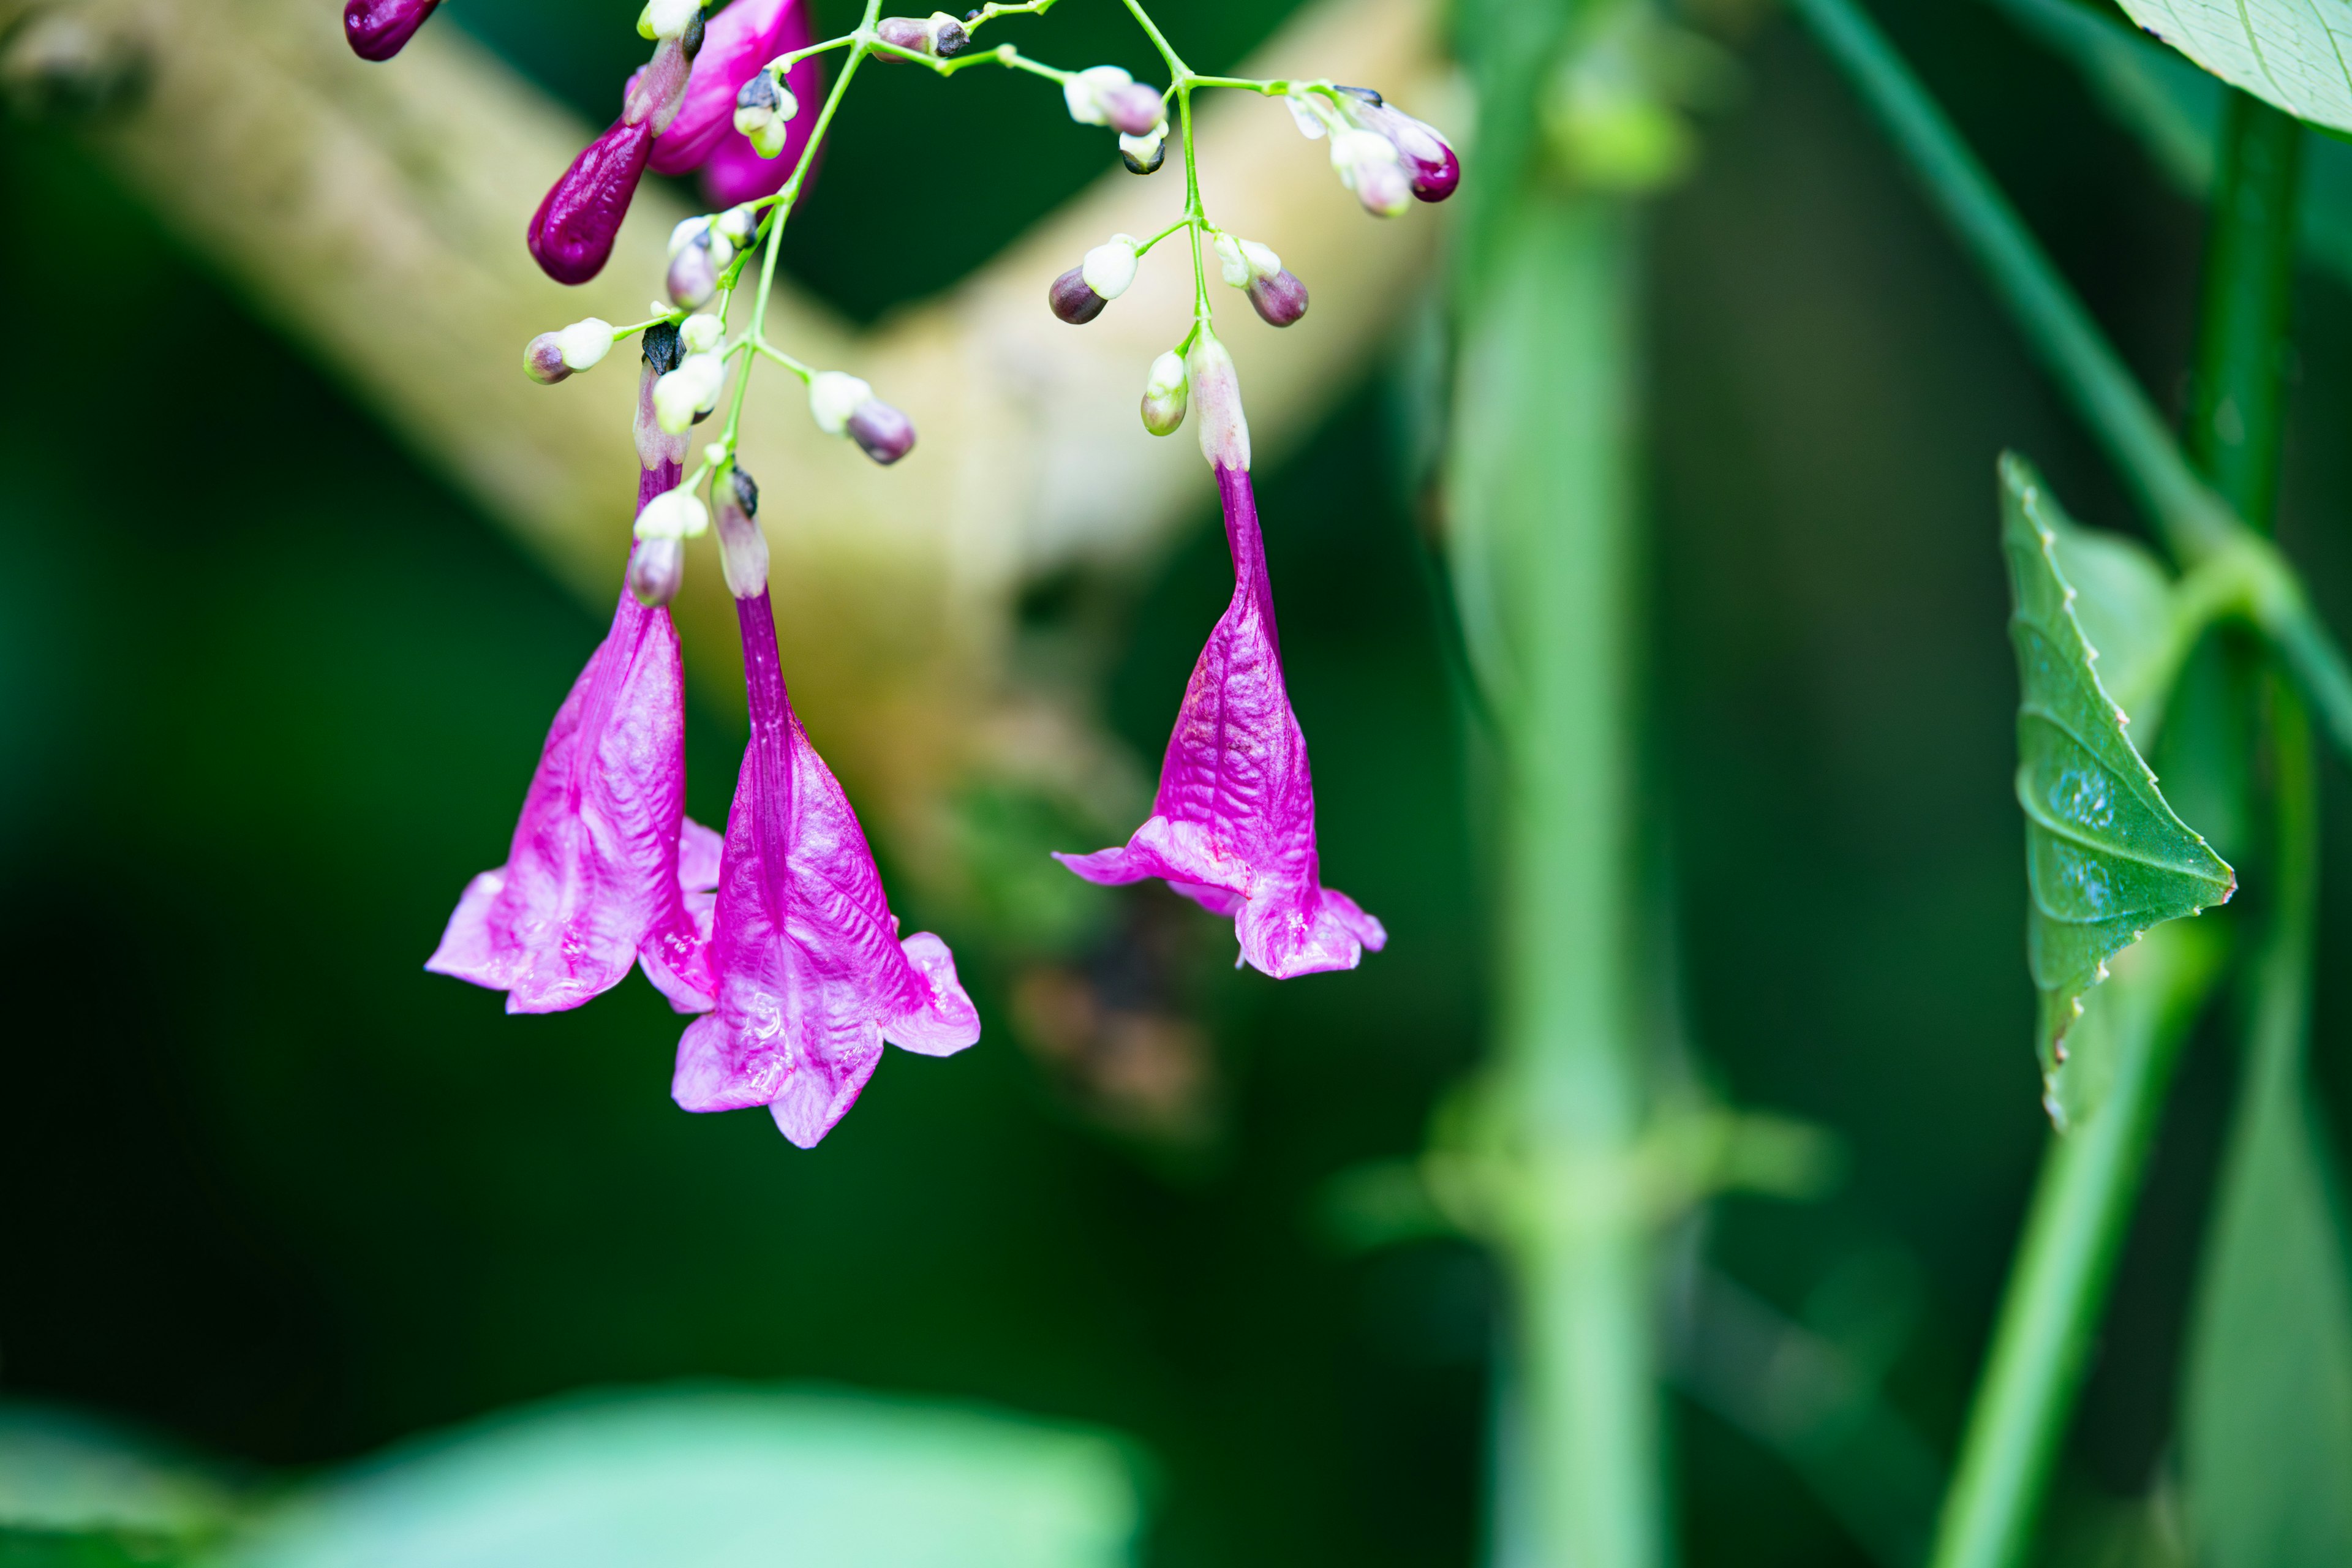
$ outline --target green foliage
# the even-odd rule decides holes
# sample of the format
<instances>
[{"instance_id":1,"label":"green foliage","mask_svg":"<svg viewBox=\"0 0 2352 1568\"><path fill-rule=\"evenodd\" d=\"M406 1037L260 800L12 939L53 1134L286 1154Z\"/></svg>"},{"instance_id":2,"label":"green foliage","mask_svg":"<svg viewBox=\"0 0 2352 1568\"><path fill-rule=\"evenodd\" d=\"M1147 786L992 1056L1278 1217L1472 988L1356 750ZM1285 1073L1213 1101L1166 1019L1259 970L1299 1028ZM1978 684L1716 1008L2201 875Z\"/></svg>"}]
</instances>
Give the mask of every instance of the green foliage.
<instances>
[{"instance_id":1,"label":"green foliage","mask_svg":"<svg viewBox=\"0 0 2352 1568\"><path fill-rule=\"evenodd\" d=\"M2061 1131L2078 1132L2101 1110L2122 1075L2141 1070L2133 1058L2147 1053L2168 1058L2180 1044L2220 977L2228 945L2221 932L2210 927L2167 924L2114 959L2112 979L2084 998L2081 1019L2066 1037L2066 1056L2047 1077L2047 1106L2053 1123Z\"/></svg>"},{"instance_id":2,"label":"green foliage","mask_svg":"<svg viewBox=\"0 0 2352 1568\"><path fill-rule=\"evenodd\" d=\"M2133 21L2222 79L2308 122L2339 131L2352 130L2352 67L2346 63L2347 49L2352 49L2352 10L2338 0L2117 0Z\"/></svg>"},{"instance_id":3,"label":"green foliage","mask_svg":"<svg viewBox=\"0 0 2352 1568\"><path fill-rule=\"evenodd\" d=\"M2011 455L2000 462L2004 545L2013 595L2011 631L2021 678L2016 795L2027 818L2030 966L2042 1000L2037 1039L2046 1073L2055 1073L2083 994L2106 976L2105 962L2156 925L2228 900L2235 888L2234 871L2173 813L2126 732L2126 716L2110 696L2095 667L2098 658L2057 555L2059 531L2071 525L2030 466ZM2101 609L2100 618L2127 623L2130 603L2120 597ZM2077 551L2112 569L2116 555Z\"/></svg>"}]
</instances>

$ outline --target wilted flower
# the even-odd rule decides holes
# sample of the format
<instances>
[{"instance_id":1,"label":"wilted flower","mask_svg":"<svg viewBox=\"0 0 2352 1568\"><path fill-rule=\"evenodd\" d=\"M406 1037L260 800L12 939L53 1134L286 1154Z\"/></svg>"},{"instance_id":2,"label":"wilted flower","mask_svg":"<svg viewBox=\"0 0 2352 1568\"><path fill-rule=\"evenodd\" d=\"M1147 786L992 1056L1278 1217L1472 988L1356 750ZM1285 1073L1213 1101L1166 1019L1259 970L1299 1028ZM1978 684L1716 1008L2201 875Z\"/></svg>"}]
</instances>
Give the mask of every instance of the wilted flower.
<instances>
[{"instance_id":1,"label":"wilted flower","mask_svg":"<svg viewBox=\"0 0 2352 1568\"><path fill-rule=\"evenodd\" d=\"M1088 881L1117 885L1155 877L1216 914L1234 917L1243 959L1276 978L1356 966L1365 947L1379 951L1387 938L1379 921L1320 881L1306 743L1286 695L1262 537L1247 469L1248 442L1229 355L1204 332L1193 349L1189 378L1202 416L1201 438L1219 481L1236 583L1234 596L1195 666L1167 750L1152 815L1124 847L1057 858Z\"/></svg>"},{"instance_id":2,"label":"wilted flower","mask_svg":"<svg viewBox=\"0 0 2352 1568\"><path fill-rule=\"evenodd\" d=\"M345 36L353 52L363 59L381 62L396 55L436 8L441 0L347 0L343 17Z\"/></svg>"},{"instance_id":3,"label":"wilted flower","mask_svg":"<svg viewBox=\"0 0 2352 1568\"><path fill-rule=\"evenodd\" d=\"M976 1042L981 1024L943 942L927 931L901 939L857 819L791 707L781 669L765 578L765 542L751 552L758 490L745 481L719 485L720 533L741 627L751 731L728 824L709 955L716 987L714 1011L688 1026L678 1046L672 1098L689 1112L766 1106L785 1137L803 1149L818 1142L850 1108L873 1073L887 1042L922 1055L948 1056Z\"/></svg>"},{"instance_id":4,"label":"wilted flower","mask_svg":"<svg viewBox=\"0 0 2352 1568\"><path fill-rule=\"evenodd\" d=\"M709 930L709 899L689 896L717 884L716 835L684 817L683 687L677 636L665 609L647 607L625 591L606 636L571 689L549 732L504 864L470 881L426 969L507 993L509 1013L549 1012L578 1006L616 984L635 962L680 1012L710 1007L713 984L703 962ZM640 507L677 483L677 468L667 467L641 477Z\"/></svg>"}]
</instances>

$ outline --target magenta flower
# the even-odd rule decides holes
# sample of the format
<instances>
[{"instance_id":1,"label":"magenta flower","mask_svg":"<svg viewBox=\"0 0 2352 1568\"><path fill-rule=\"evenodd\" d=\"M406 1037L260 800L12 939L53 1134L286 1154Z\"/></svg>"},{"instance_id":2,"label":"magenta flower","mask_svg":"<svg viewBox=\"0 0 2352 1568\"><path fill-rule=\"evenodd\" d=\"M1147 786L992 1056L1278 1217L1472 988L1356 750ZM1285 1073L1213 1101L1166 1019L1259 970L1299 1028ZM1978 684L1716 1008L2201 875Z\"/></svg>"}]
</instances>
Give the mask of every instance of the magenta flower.
<instances>
[{"instance_id":1,"label":"magenta flower","mask_svg":"<svg viewBox=\"0 0 2352 1568\"><path fill-rule=\"evenodd\" d=\"M435 10L441 0L347 0L343 17L346 38L354 53L365 60L382 62L397 54Z\"/></svg>"},{"instance_id":2,"label":"magenta flower","mask_svg":"<svg viewBox=\"0 0 2352 1568\"><path fill-rule=\"evenodd\" d=\"M672 176L709 165L704 184L715 206L729 206L774 191L787 177L815 121L814 105L823 89L819 61L814 58L795 63L784 82L803 109L789 127L782 154L772 160L761 159L733 123L739 91L771 60L813 42L806 5L800 0L737 0L709 21L677 114L653 145L649 165L655 173ZM756 174L738 166L746 160L757 167ZM728 178L722 186L718 180L722 166ZM746 175L761 188L746 188ZM725 164L713 163L725 149Z\"/></svg>"},{"instance_id":3,"label":"magenta flower","mask_svg":"<svg viewBox=\"0 0 2352 1568\"><path fill-rule=\"evenodd\" d=\"M682 1013L709 1008L712 988L706 952L719 868L719 836L684 817L683 701L678 641L666 608L646 608L625 588L608 633L572 687L550 730L504 864L469 882L426 969L507 993L509 1013L541 1013L577 1007L619 982L635 962ZM641 479L639 506L679 481L675 464Z\"/></svg>"},{"instance_id":4,"label":"magenta flower","mask_svg":"<svg viewBox=\"0 0 2352 1568\"><path fill-rule=\"evenodd\" d=\"M679 1044L672 1098L689 1112L767 1106L783 1135L802 1148L814 1147L846 1112L872 1075L887 1042L920 1054L945 1057L974 1044L982 1027L943 941L927 931L900 939L870 852L845 795L803 731L783 684L765 578L765 549L743 508L733 508L721 480L719 525L730 587L738 594L751 729L728 825L709 956L717 979L715 1010L688 1026Z\"/></svg>"},{"instance_id":5,"label":"magenta flower","mask_svg":"<svg viewBox=\"0 0 2352 1568\"><path fill-rule=\"evenodd\" d=\"M527 230L528 247L543 270L557 282L576 286L593 279L606 263L647 163L654 142L677 116L690 76L690 61L702 32L699 24L686 37L661 39L649 63L628 79L622 117L581 152L543 198Z\"/></svg>"},{"instance_id":6,"label":"magenta flower","mask_svg":"<svg viewBox=\"0 0 2352 1568\"><path fill-rule=\"evenodd\" d=\"M1234 918L1243 959L1276 979L1357 966L1364 948L1379 951L1387 941L1383 927L1345 895L1320 884L1307 746L1286 694L1262 536L1247 468L1246 431L1234 439L1239 401L1232 395L1231 363L1210 339L1210 363L1196 346L1192 383L1219 486L1236 582L1234 596L1194 667L1169 744L1152 815L1123 847L1055 858L1088 881L1116 885L1157 877L1213 913Z\"/></svg>"}]
</instances>

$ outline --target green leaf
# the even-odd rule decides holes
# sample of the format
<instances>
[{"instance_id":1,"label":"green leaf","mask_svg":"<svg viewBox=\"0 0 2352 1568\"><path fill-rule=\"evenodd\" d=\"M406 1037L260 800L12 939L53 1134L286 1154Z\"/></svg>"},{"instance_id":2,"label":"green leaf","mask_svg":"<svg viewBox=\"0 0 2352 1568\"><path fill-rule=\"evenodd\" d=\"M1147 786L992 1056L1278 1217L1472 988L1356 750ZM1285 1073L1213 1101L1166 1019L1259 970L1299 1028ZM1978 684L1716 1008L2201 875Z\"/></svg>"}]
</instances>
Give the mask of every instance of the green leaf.
<instances>
[{"instance_id":1,"label":"green leaf","mask_svg":"<svg viewBox=\"0 0 2352 1568\"><path fill-rule=\"evenodd\" d=\"M2270 1071L2251 1072L2235 1127L2201 1278L2185 1391L2183 1456L2190 1517L2207 1568L2340 1568L2352 1562L2352 1287L2347 1287L2346 1238L2322 1135L2297 1052Z\"/></svg>"},{"instance_id":2,"label":"green leaf","mask_svg":"<svg viewBox=\"0 0 2352 1568\"><path fill-rule=\"evenodd\" d=\"M1141 1510L1136 1461L1121 1443L1097 1434L983 1412L842 1394L705 1387L585 1395L533 1406L400 1448L306 1493L223 1556L220 1568L1112 1568L1133 1563Z\"/></svg>"},{"instance_id":3,"label":"green leaf","mask_svg":"<svg viewBox=\"0 0 2352 1568\"><path fill-rule=\"evenodd\" d=\"M2175 924L2160 926L2113 959L2111 979L2086 996L2079 1021L2066 1036L2066 1054L2045 1079L2045 1104L2054 1126L2063 1133L2080 1132L2102 1109L2120 1074L2134 1069L2142 1055L2167 1062L2183 1041L2219 977L2229 945L2222 932L2212 926Z\"/></svg>"},{"instance_id":4,"label":"green leaf","mask_svg":"<svg viewBox=\"0 0 2352 1568\"><path fill-rule=\"evenodd\" d=\"M2352 130L2352 5L2344 0L2118 0L2134 22L2217 77L2310 123L2339 131Z\"/></svg>"},{"instance_id":5,"label":"green leaf","mask_svg":"<svg viewBox=\"0 0 2352 1568\"><path fill-rule=\"evenodd\" d=\"M2004 547L2014 596L2011 632L2021 672L2017 795L2027 820L2029 884L2028 954L2041 1005L2037 1040L2046 1075L2057 1069L2065 1033L2081 1012L2080 996L2105 976L2105 962L2157 924L2226 901L2235 889L2235 873L2169 808L2126 732L2126 717L2101 684L2095 650L2075 611L2076 594L2057 561L2058 530L2072 526L2031 467L2011 454L2000 460Z\"/></svg>"}]
</instances>

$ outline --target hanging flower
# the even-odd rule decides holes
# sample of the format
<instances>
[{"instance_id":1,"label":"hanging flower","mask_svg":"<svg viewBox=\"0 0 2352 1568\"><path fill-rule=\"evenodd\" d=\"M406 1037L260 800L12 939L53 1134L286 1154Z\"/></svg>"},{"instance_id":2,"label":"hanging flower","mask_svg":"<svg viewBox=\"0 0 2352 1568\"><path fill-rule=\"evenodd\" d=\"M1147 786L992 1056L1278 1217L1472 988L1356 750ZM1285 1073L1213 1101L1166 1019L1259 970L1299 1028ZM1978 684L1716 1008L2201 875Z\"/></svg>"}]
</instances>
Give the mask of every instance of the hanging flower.
<instances>
[{"instance_id":1,"label":"hanging flower","mask_svg":"<svg viewBox=\"0 0 2352 1568\"><path fill-rule=\"evenodd\" d=\"M542 1013L576 1007L617 984L636 962L680 1012L708 1009L713 986L704 962L719 865L719 835L684 817L683 687L677 638L666 608L647 608L625 588L608 633L572 687L550 730L504 864L472 879L425 968L507 994L509 1013ZM677 466L664 465L641 478L639 507L679 482Z\"/></svg>"},{"instance_id":2,"label":"hanging flower","mask_svg":"<svg viewBox=\"0 0 2352 1568\"><path fill-rule=\"evenodd\" d=\"M526 232L529 248L544 271L560 284L579 285L593 279L605 266L656 140L679 113L705 29L698 8L664 4L659 25L675 30L659 32L652 60L628 80L622 116L581 153L543 198Z\"/></svg>"},{"instance_id":3,"label":"hanging flower","mask_svg":"<svg viewBox=\"0 0 2352 1568\"><path fill-rule=\"evenodd\" d=\"M950 1055L975 1043L981 1025L943 941L927 931L901 939L857 819L792 709L782 679L766 579L766 548L754 520L757 492L738 469L714 486L725 574L739 604L751 728L726 833L709 956L716 982L716 1009L689 1026L679 1043L672 1098L689 1112L767 1106L783 1135L803 1148L814 1146L847 1111L875 1070L886 1041L924 1055Z\"/></svg>"},{"instance_id":4,"label":"hanging flower","mask_svg":"<svg viewBox=\"0 0 2352 1568\"><path fill-rule=\"evenodd\" d=\"M1249 476L1249 445L1231 358L1215 339L1203 331L1187 365L1192 404L1199 410L1201 444L1217 476L1236 582L1233 598L1195 665L1168 747L1152 815L1124 847L1056 858L1088 881L1116 885L1157 877L1214 913L1234 918L1243 959L1276 979L1357 966L1364 948L1379 951L1387 941L1383 927L1345 895L1320 884L1310 771L1304 738L1287 697L1262 537Z\"/></svg>"}]
</instances>

